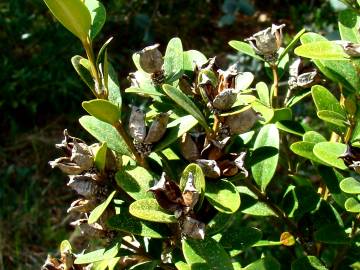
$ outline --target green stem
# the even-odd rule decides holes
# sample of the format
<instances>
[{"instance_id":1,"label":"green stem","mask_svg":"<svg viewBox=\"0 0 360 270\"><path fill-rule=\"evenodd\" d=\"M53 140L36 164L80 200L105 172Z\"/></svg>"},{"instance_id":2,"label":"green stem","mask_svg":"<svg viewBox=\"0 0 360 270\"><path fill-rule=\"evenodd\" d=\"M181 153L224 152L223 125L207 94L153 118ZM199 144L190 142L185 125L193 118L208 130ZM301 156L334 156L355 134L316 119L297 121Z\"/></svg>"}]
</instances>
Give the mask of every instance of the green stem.
<instances>
[{"instance_id":1,"label":"green stem","mask_svg":"<svg viewBox=\"0 0 360 270\"><path fill-rule=\"evenodd\" d=\"M279 84L278 69L276 64L272 64L271 67L273 75L273 87L272 104L273 108L279 107L278 106L278 90Z\"/></svg>"}]
</instances>

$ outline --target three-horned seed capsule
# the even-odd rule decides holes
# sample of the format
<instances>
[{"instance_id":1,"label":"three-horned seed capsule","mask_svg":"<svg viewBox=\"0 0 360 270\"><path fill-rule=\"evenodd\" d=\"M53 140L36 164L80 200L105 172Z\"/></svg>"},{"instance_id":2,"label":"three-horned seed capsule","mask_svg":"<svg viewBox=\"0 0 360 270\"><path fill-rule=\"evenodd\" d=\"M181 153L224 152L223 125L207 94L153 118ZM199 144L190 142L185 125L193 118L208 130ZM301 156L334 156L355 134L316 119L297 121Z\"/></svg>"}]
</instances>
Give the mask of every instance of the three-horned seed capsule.
<instances>
[{"instance_id":1,"label":"three-horned seed capsule","mask_svg":"<svg viewBox=\"0 0 360 270\"><path fill-rule=\"evenodd\" d=\"M169 114L167 113L160 113L160 114L156 116L150 127L147 135L144 141L144 142L148 144L158 142L163 136L165 134L169 118Z\"/></svg>"},{"instance_id":2,"label":"three-horned seed capsule","mask_svg":"<svg viewBox=\"0 0 360 270\"><path fill-rule=\"evenodd\" d=\"M229 110L232 107L236 100L237 95L237 91L235 91L235 89L228 88L230 89L226 89L221 92L214 98L213 103L213 107L216 109L223 111Z\"/></svg>"},{"instance_id":3,"label":"three-horned seed capsule","mask_svg":"<svg viewBox=\"0 0 360 270\"><path fill-rule=\"evenodd\" d=\"M163 57L161 53L158 48L160 44L154 44L156 45L149 46L138 52L138 53L140 57L139 62L141 67L145 72L150 73L156 73L161 71L164 62Z\"/></svg>"},{"instance_id":4,"label":"three-horned seed capsule","mask_svg":"<svg viewBox=\"0 0 360 270\"><path fill-rule=\"evenodd\" d=\"M130 134L132 138L139 142L143 142L145 138L146 134L145 117L145 115L143 111L139 108L135 106L132 106L132 109L129 120L129 128Z\"/></svg>"}]
</instances>

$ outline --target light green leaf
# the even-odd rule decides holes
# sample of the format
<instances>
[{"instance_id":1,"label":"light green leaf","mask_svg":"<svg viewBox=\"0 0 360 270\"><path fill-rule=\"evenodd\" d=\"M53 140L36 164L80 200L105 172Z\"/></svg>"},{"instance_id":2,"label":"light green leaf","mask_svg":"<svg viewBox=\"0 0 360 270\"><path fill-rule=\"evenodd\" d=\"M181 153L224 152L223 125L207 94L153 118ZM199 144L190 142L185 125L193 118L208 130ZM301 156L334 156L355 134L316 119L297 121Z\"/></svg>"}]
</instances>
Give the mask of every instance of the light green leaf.
<instances>
[{"instance_id":1,"label":"light green leaf","mask_svg":"<svg viewBox=\"0 0 360 270\"><path fill-rule=\"evenodd\" d=\"M63 253L67 251L71 251L70 252L72 251L72 247L70 242L67 240L63 240L60 245L60 252Z\"/></svg>"},{"instance_id":2,"label":"light green leaf","mask_svg":"<svg viewBox=\"0 0 360 270\"><path fill-rule=\"evenodd\" d=\"M221 245L213 239L209 237L203 240L199 240L189 239L182 240L182 247L184 255L186 262L190 265L192 270L203 270L207 269L222 270L233 270L232 264L230 258Z\"/></svg>"},{"instance_id":3,"label":"light green leaf","mask_svg":"<svg viewBox=\"0 0 360 270\"><path fill-rule=\"evenodd\" d=\"M347 193L352 194L360 194L360 181L352 177L349 177L344 179L340 182L340 186L341 190Z\"/></svg>"},{"instance_id":4,"label":"light green leaf","mask_svg":"<svg viewBox=\"0 0 360 270\"><path fill-rule=\"evenodd\" d=\"M159 142L155 144L153 151L154 152L160 151L164 149L170 145L174 142L185 133L195 126L198 122L192 115L188 115L179 118L175 120L168 124L166 133L165 134L163 138Z\"/></svg>"},{"instance_id":5,"label":"light green leaf","mask_svg":"<svg viewBox=\"0 0 360 270\"><path fill-rule=\"evenodd\" d=\"M292 263L291 268L291 270L327 270L327 269L321 262L317 257L313 256L307 256L298 259Z\"/></svg>"},{"instance_id":6,"label":"light green leaf","mask_svg":"<svg viewBox=\"0 0 360 270\"><path fill-rule=\"evenodd\" d=\"M145 237L158 238L165 238L171 235L167 225L153 222L144 221L136 218L130 215L127 208L121 208L120 213L109 218L107 222L108 226L112 229L119 230L128 233L138 235Z\"/></svg>"},{"instance_id":7,"label":"light green leaf","mask_svg":"<svg viewBox=\"0 0 360 270\"><path fill-rule=\"evenodd\" d=\"M147 262L142 262L132 266L132 267L129 268L129 270L151 270L156 269L154 268L158 265L158 261L145 261Z\"/></svg>"},{"instance_id":8,"label":"light green leaf","mask_svg":"<svg viewBox=\"0 0 360 270\"><path fill-rule=\"evenodd\" d=\"M156 88L145 88L145 89L137 87L130 87L124 90L126 91L124 92L129 93L137 93L150 96L164 96L164 94L156 90Z\"/></svg>"},{"instance_id":9,"label":"light green leaf","mask_svg":"<svg viewBox=\"0 0 360 270\"><path fill-rule=\"evenodd\" d=\"M106 20L106 12L105 8L102 3L96 0L85 0L84 2L88 9L90 13L91 17L91 21L90 38L93 40L101 30Z\"/></svg>"},{"instance_id":10,"label":"light green leaf","mask_svg":"<svg viewBox=\"0 0 360 270\"><path fill-rule=\"evenodd\" d=\"M94 155L94 162L97 169L101 172L103 172L105 168L106 163L107 151L107 144L108 143L104 142L96 149L96 151Z\"/></svg>"},{"instance_id":11,"label":"light green leaf","mask_svg":"<svg viewBox=\"0 0 360 270\"><path fill-rule=\"evenodd\" d=\"M268 107L270 107L270 95L269 90L267 86L264 82L260 82L256 84L256 87L255 87L258 94L259 98L262 103Z\"/></svg>"},{"instance_id":12,"label":"light green leaf","mask_svg":"<svg viewBox=\"0 0 360 270\"><path fill-rule=\"evenodd\" d=\"M360 16L353 10L348 9L340 12L339 17L339 30L342 40L349 41L355 43L360 43L360 34L358 30L360 27Z\"/></svg>"},{"instance_id":13,"label":"light green leaf","mask_svg":"<svg viewBox=\"0 0 360 270\"><path fill-rule=\"evenodd\" d=\"M294 50L295 51L293 52L299 56L313 59L326 60L349 60L349 56L345 53L341 46L333 42L329 41L315 41L317 42L313 42L301 45Z\"/></svg>"},{"instance_id":14,"label":"light green leaf","mask_svg":"<svg viewBox=\"0 0 360 270\"><path fill-rule=\"evenodd\" d=\"M269 107L264 105L261 102L257 101L256 101L251 104L252 107L256 112L261 114L262 118L264 118L264 121L260 121L260 122L267 123L271 121L273 119L274 115L274 110L270 108Z\"/></svg>"},{"instance_id":15,"label":"light green leaf","mask_svg":"<svg viewBox=\"0 0 360 270\"><path fill-rule=\"evenodd\" d=\"M324 121L335 125L339 127L342 132L345 132L347 127L349 126L349 121L343 115L333 111L326 110L322 110L317 112L318 117Z\"/></svg>"},{"instance_id":16,"label":"light green leaf","mask_svg":"<svg viewBox=\"0 0 360 270\"><path fill-rule=\"evenodd\" d=\"M346 149L346 145L344 144L332 142L320 142L322 143L318 143L314 146L313 151L316 157L323 161L325 164L329 164L329 165L342 170L346 170L348 168L347 167L344 163L339 157L340 156L344 153Z\"/></svg>"},{"instance_id":17,"label":"light green leaf","mask_svg":"<svg viewBox=\"0 0 360 270\"><path fill-rule=\"evenodd\" d=\"M311 94L311 91L307 89L300 91L296 91L296 92L288 101L285 105L287 106L285 107L292 107Z\"/></svg>"},{"instance_id":18,"label":"light green leaf","mask_svg":"<svg viewBox=\"0 0 360 270\"><path fill-rule=\"evenodd\" d=\"M226 213L234 213L240 206L240 196L235 186L230 182L226 180L219 180L215 182L207 181L205 195L209 201L218 211Z\"/></svg>"},{"instance_id":19,"label":"light green leaf","mask_svg":"<svg viewBox=\"0 0 360 270\"><path fill-rule=\"evenodd\" d=\"M268 124L263 127L260 131L255 141L254 146L254 151L252 155L252 164L251 168L252 174L256 183L260 186L262 191L264 191L271 180L275 172L277 166L279 155L279 132L275 124Z\"/></svg>"},{"instance_id":20,"label":"light green leaf","mask_svg":"<svg viewBox=\"0 0 360 270\"><path fill-rule=\"evenodd\" d=\"M88 61L87 62L89 61L81 56L77 55L71 58L71 62L73 66L77 73L80 77L86 84L93 93L95 96L96 94L94 83L94 81L91 74L88 69L83 66L80 62L80 61L84 62Z\"/></svg>"},{"instance_id":21,"label":"light green leaf","mask_svg":"<svg viewBox=\"0 0 360 270\"><path fill-rule=\"evenodd\" d=\"M207 62L207 59L205 55L204 55L200 52L196 50L187 50L189 51L184 51L183 56L183 70L185 71L189 71L193 72L196 66L201 66Z\"/></svg>"},{"instance_id":22,"label":"light green leaf","mask_svg":"<svg viewBox=\"0 0 360 270\"><path fill-rule=\"evenodd\" d=\"M303 136L303 141L317 143L321 142L325 142L327 141L326 138L317 132L313 131L307 131Z\"/></svg>"},{"instance_id":23,"label":"light green leaf","mask_svg":"<svg viewBox=\"0 0 360 270\"><path fill-rule=\"evenodd\" d=\"M280 270L280 265L278 261L274 258L270 256L268 256L260 259L248 265L244 268L241 269L248 270Z\"/></svg>"},{"instance_id":24,"label":"light green leaf","mask_svg":"<svg viewBox=\"0 0 360 270\"><path fill-rule=\"evenodd\" d=\"M339 102L333 94L328 90L324 87L320 85L316 85L311 88L311 90L313 99L316 106L318 112L319 111L326 110L335 112L342 115L344 117L346 117L346 113L344 109L341 106Z\"/></svg>"},{"instance_id":25,"label":"light green leaf","mask_svg":"<svg viewBox=\"0 0 360 270\"><path fill-rule=\"evenodd\" d=\"M360 213L360 201L355 198L348 198L345 202L345 209L350 212L356 213Z\"/></svg>"},{"instance_id":26,"label":"light green leaf","mask_svg":"<svg viewBox=\"0 0 360 270\"><path fill-rule=\"evenodd\" d=\"M240 92L249 88L254 79L254 75L250 72L242 72L238 74L235 79L235 90L240 91Z\"/></svg>"},{"instance_id":27,"label":"light green leaf","mask_svg":"<svg viewBox=\"0 0 360 270\"><path fill-rule=\"evenodd\" d=\"M155 199L143 199L133 202L129 207L129 213L138 218L150 221L162 223L173 223L177 222L177 220L174 215L169 214L165 210L161 208Z\"/></svg>"},{"instance_id":28,"label":"light green leaf","mask_svg":"<svg viewBox=\"0 0 360 270\"><path fill-rule=\"evenodd\" d=\"M231 40L229 43L229 45L240 52L250 56L254 58L259 60L264 61L261 57L257 55L251 46L247 43L241 41Z\"/></svg>"},{"instance_id":29,"label":"light green leaf","mask_svg":"<svg viewBox=\"0 0 360 270\"><path fill-rule=\"evenodd\" d=\"M131 151L128 148L124 140L119 134L116 129L116 128L109 124L99 120L92 116L83 116L78 120L85 130L86 130L100 142L106 142L109 148L120 154L123 154L131 157L132 155Z\"/></svg>"},{"instance_id":30,"label":"light green leaf","mask_svg":"<svg viewBox=\"0 0 360 270\"><path fill-rule=\"evenodd\" d=\"M91 26L91 18L90 13L84 3L80 0L44 0L45 3L56 18L61 24L76 36L83 42L85 42L88 36L89 31Z\"/></svg>"},{"instance_id":31,"label":"light green leaf","mask_svg":"<svg viewBox=\"0 0 360 270\"><path fill-rule=\"evenodd\" d=\"M85 101L82 103L82 107L90 114L100 120L104 122L106 122L113 125L114 124L120 120L120 111L118 107L112 103L106 100L102 99L93 99L95 100Z\"/></svg>"},{"instance_id":32,"label":"light green leaf","mask_svg":"<svg viewBox=\"0 0 360 270\"><path fill-rule=\"evenodd\" d=\"M292 119L292 110L289 108L277 108L279 109L274 109L274 113L273 117L270 122L273 123L275 123L279 121L291 121Z\"/></svg>"},{"instance_id":33,"label":"light green leaf","mask_svg":"<svg viewBox=\"0 0 360 270\"><path fill-rule=\"evenodd\" d=\"M321 160L322 159L317 158L313 152L313 149L315 145L316 144L312 142L300 141L301 142L297 142L293 143L290 147L290 150L294 152L296 154L307 159L309 159L320 164L329 165Z\"/></svg>"},{"instance_id":34,"label":"light green leaf","mask_svg":"<svg viewBox=\"0 0 360 270\"><path fill-rule=\"evenodd\" d=\"M282 52L278 58L277 63L279 63L282 59L295 45L299 40L301 36L305 33L306 30L304 28L297 33L288 45Z\"/></svg>"},{"instance_id":35,"label":"light green leaf","mask_svg":"<svg viewBox=\"0 0 360 270\"><path fill-rule=\"evenodd\" d=\"M163 89L167 95L186 111L198 120L199 124L201 124L205 129L209 131L212 130L208 126L206 121L203 115L196 105L192 102L190 98L188 97L180 90L179 89L167 84L163 84Z\"/></svg>"},{"instance_id":36,"label":"light green leaf","mask_svg":"<svg viewBox=\"0 0 360 270\"><path fill-rule=\"evenodd\" d=\"M169 42L167 46L164 58L164 63L163 67L165 72L166 81L169 83L175 81L180 78L183 72L183 67L184 63L183 58L183 50L181 40L178 38L172 38Z\"/></svg>"},{"instance_id":37,"label":"light green leaf","mask_svg":"<svg viewBox=\"0 0 360 270\"><path fill-rule=\"evenodd\" d=\"M118 254L119 248L120 248L118 243L116 244L110 248L106 249L105 248L101 249L81 255L76 258L74 262L76 264L87 264L99 261L113 258Z\"/></svg>"},{"instance_id":38,"label":"light green leaf","mask_svg":"<svg viewBox=\"0 0 360 270\"><path fill-rule=\"evenodd\" d=\"M137 200L148 198L153 198L152 194L148 191L150 187L154 184L154 178L152 174L147 170L142 167L139 166L131 168L123 167L122 170L118 171L115 176L116 181L119 186L130 196L134 199Z\"/></svg>"},{"instance_id":39,"label":"light green leaf","mask_svg":"<svg viewBox=\"0 0 360 270\"><path fill-rule=\"evenodd\" d=\"M104 202L99 205L94 209L92 211L89 216L88 220L88 224L90 224L94 223L98 220L112 200L116 192L117 191L113 191Z\"/></svg>"},{"instance_id":40,"label":"light green leaf","mask_svg":"<svg viewBox=\"0 0 360 270\"><path fill-rule=\"evenodd\" d=\"M112 63L108 63L108 92L109 90L108 96L108 100L119 108L121 114L122 100L117 74L112 65L110 64Z\"/></svg>"}]
</instances>

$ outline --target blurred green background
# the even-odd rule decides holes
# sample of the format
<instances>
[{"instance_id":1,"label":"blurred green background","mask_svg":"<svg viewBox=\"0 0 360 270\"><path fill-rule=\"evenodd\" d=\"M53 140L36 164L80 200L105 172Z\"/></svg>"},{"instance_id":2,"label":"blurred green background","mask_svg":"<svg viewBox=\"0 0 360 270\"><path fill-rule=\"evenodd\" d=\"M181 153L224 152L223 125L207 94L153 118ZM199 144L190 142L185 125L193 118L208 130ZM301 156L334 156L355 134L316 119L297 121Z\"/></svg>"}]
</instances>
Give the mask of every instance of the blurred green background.
<instances>
[{"instance_id":1,"label":"blurred green background","mask_svg":"<svg viewBox=\"0 0 360 270\"><path fill-rule=\"evenodd\" d=\"M56 252L60 241L70 237L72 229L68 223L73 220L66 212L68 205L75 196L66 186L66 177L56 170L52 171L46 162L60 156L53 145L62 139L62 129L67 128L71 134L92 141L81 129L77 121L78 117L84 113L80 105L82 100L91 98L91 94L77 76L70 63L70 58L76 54L85 55L78 40L57 23L41 0L0 0L0 126L1 130L0 159L0 269L39 269L49 252ZM181 37L185 49L196 49L202 51L208 57L218 55L225 61L242 61L244 70L256 72L261 68L243 56L237 55L226 43L232 39L241 40L274 23L286 23L285 41L302 28L336 37L336 10L342 7L338 2L309 0L304 1L276 0L269 1L253 0L170 0L166 1L156 0L103 0L107 13L107 21L95 44L96 51L110 36L115 37L108 48L112 63L118 72L123 90L128 84L126 77L134 68L131 61L131 54L153 43L160 43L162 51L170 38L176 36Z\"/></svg>"}]
</instances>

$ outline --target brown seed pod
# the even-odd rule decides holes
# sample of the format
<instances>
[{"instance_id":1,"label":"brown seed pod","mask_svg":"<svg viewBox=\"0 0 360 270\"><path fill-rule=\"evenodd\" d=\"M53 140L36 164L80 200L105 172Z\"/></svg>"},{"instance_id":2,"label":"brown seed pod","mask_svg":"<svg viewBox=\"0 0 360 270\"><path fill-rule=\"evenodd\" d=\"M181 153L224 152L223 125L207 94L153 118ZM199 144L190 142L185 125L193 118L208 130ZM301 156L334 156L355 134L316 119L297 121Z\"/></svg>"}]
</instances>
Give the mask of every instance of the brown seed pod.
<instances>
[{"instance_id":1,"label":"brown seed pod","mask_svg":"<svg viewBox=\"0 0 360 270\"><path fill-rule=\"evenodd\" d=\"M248 172L244 166L245 159L246 155L246 152L241 152L240 154L234 161L235 164L238 168L244 175L246 177L248 177Z\"/></svg>"},{"instance_id":2,"label":"brown seed pod","mask_svg":"<svg viewBox=\"0 0 360 270\"><path fill-rule=\"evenodd\" d=\"M69 175L70 181L66 184L78 193L78 194L83 196L86 198L90 198L94 196L99 193L99 191L100 187L96 184L96 182L92 180L93 179L89 177L84 175Z\"/></svg>"},{"instance_id":3,"label":"brown seed pod","mask_svg":"<svg viewBox=\"0 0 360 270\"><path fill-rule=\"evenodd\" d=\"M156 117L152 123L145 139L144 142L148 144L158 142L163 136L165 134L169 118L169 114L167 113L160 113L160 114L156 116Z\"/></svg>"},{"instance_id":4,"label":"brown seed pod","mask_svg":"<svg viewBox=\"0 0 360 270\"><path fill-rule=\"evenodd\" d=\"M71 160L81 167L84 171L88 170L93 166L94 162L94 158L89 147L86 145L87 144L74 142L72 150Z\"/></svg>"},{"instance_id":5,"label":"brown seed pod","mask_svg":"<svg viewBox=\"0 0 360 270\"><path fill-rule=\"evenodd\" d=\"M145 117L145 115L143 111L139 108L135 106L132 106L132 109L131 114L129 120L129 128L130 134L132 138L139 142L143 142L145 138L146 134Z\"/></svg>"},{"instance_id":6,"label":"brown seed pod","mask_svg":"<svg viewBox=\"0 0 360 270\"><path fill-rule=\"evenodd\" d=\"M180 145L180 151L184 158L189 161L193 161L200 158L200 154L196 144L193 140L190 134L186 133L182 135Z\"/></svg>"},{"instance_id":7,"label":"brown seed pod","mask_svg":"<svg viewBox=\"0 0 360 270\"><path fill-rule=\"evenodd\" d=\"M231 134L241 134L248 131L253 127L256 122L258 118L258 117L254 110L250 108L250 109L247 110L238 114L226 116L225 125L229 127L230 129Z\"/></svg>"},{"instance_id":8,"label":"brown seed pod","mask_svg":"<svg viewBox=\"0 0 360 270\"><path fill-rule=\"evenodd\" d=\"M85 170L78 165L70 160L70 158L66 157L61 157L59 158L49 162L49 165L53 168L58 168L64 173L70 175L74 175L82 173Z\"/></svg>"},{"instance_id":9,"label":"brown seed pod","mask_svg":"<svg viewBox=\"0 0 360 270\"><path fill-rule=\"evenodd\" d=\"M201 168L203 171L204 175L210 178L219 178L221 174L220 168L218 166L215 160L198 159L196 162Z\"/></svg>"},{"instance_id":10,"label":"brown seed pod","mask_svg":"<svg viewBox=\"0 0 360 270\"><path fill-rule=\"evenodd\" d=\"M355 44L351 42L347 42L341 42L340 44L342 47L345 53L349 55L351 57L360 57L360 44Z\"/></svg>"},{"instance_id":11,"label":"brown seed pod","mask_svg":"<svg viewBox=\"0 0 360 270\"><path fill-rule=\"evenodd\" d=\"M195 239L199 239L203 240L205 236L205 224L195 219L188 216L186 216L182 221L181 219L180 225L182 233L184 236L189 237Z\"/></svg>"},{"instance_id":12,"label":"brown seed pod","mask_svg":"<svg viewBox=\"0 0 360 270\"><path fill-rule=\"evenodd\" d=\"M221 171L223 176L227 176L228 177L236 175L238 173L238 169L234 162L229 160L223 160L218 162L218 165Z\"/></svg>"},{"instance_id":13,"label":"brown seed pod","mask_svg":"<svg viewBox=\"0 0 360 270\"><path fill-rule=\"evenodd\" d=\"M237 91L235 91L235 89L228 88L219 93L214 99L212 103L214 108L219 110L224 111L228 110L232 107L236 100L237 96Z\"/></svg>"},{"instance_id":14,"label":"brown seed pod","mask_svg":"<svg viewBox=\"0 0 360 270\"><path fill-rule=\"evenodd\" d=\"M145 72L150 73L155 73L161 71L164 62L163 57L161 53L158 48L160 44L154 44L156 45L149 46L138 52L137 53L140 57L139 62L141 67Z\"/></svg>"},{"instance_id":15,"label":"brown seed pod","mask_svg":"<svg viewBox=\"0 0 360 270\"><path fill-rule=\"evenodd\" d=\"M97 205L95 201L93 200L84 199L80 198L82 199L78 199L72 202L70 206L67 210L67 213L74 211L75 212L85 213L89 212L94 209Z\"/></svg>"},{"instance_id":16,"label":"brown seed pod","mask_svg":"<svg viewBox=\"0 0 360 270\"><path fill-rule=\"evenodd\" d=\"M199 193L195 187L194 178L193 174L190 172L182 195L183 197L184 203L188 208L189 206L189 210L192 210L198 201L199 197Z\"/></svg>"}]
</instances>

